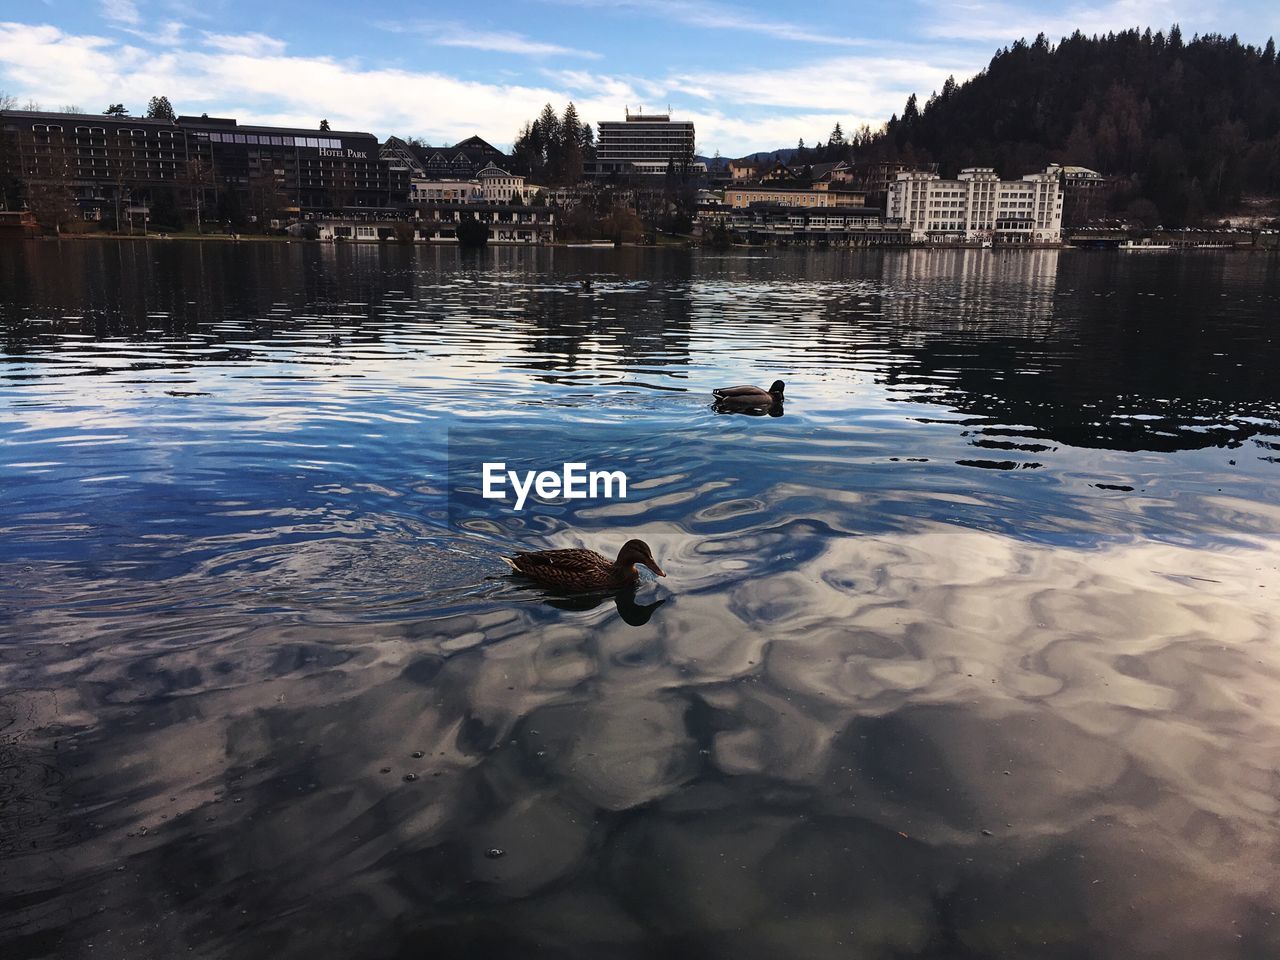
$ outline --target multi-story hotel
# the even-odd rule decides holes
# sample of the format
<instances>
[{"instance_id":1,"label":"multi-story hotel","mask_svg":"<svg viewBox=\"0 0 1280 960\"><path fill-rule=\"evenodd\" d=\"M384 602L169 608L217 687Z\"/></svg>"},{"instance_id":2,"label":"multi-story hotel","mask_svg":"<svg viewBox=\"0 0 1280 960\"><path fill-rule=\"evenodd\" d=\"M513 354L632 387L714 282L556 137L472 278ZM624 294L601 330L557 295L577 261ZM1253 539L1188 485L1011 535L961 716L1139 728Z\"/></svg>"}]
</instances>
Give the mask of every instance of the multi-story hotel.
<instances>
[{"instance_id":1,"label":"multi-story hotel","mask_svg":"<svg viewBox=\"0 0 1280 960\"><path fill-rule=\"evenodd\" d=\"M21 111L0 111L0 174L28 184L57 184L66 187L78 208L97 219L102 207L128 201L132 195L150 195L159 189L174 188L186 173L187 157L184 137L171 121L98 115L84 115Z\"/></svg>"},{"instance_id":2,"label":"multi-story hotel","mask_svg":"<svg viewBox=\"0 0 1280 960\"><path fill-rule=\"evenodd\" d=\"M1042 172L1028 175L1017 181L1002 181L992 168L965 168L956 180L943 180L935 173L901 172L889 187L888 219L899 221L910 230L914 241L990 241L1004 243L1057 243L1061 240L1062 204L1059 167L1052 165Z\"/></svg>"},{"instance_id":3,"label":"multi-story hotel","mask_svg":"<svg viewBox=\"0 0 1280 960\"><path fill-rule=\"evenodd\" d=\"M682 167L687 165L691 171L706 172L705 164L694 161L695 133L693 121L673 121L668 114L645 115L641 113L633 115L628 110L624 121L599 121L594 174L599 176L636 174L661 175L671 166Z\"/></svg>"},{"instance_id":4,"label":"multi-story hotel","mask_svg":"<svg viewBox=\"0 0 1280 960\"><path fill-rule=\"evenodd\" d=\"M310 212L356 207L387 207L404 199L409 184L405 172L380 158L380 142L370 133L239 125L235 119L181 116L176 124L185 137L189 157L207 166L209 182L215 187L239 191L250 207L260 205L264 193L285 212Z\"/></svg>"},{"instance_id":5,"label":"multi-story hotel","mask_svg":"<svg viewBox=\"0 0 1280 960\"><path fill-rule=\"evenodd\" d=\"M409 184L406 170L380 158L378 140L369 133L239 125L235 119L183 116L174 121L112 116L0 111L0 172L29 184L66 186L83 217L94 220L123 205L149 204L162 194L169 194L177 206L202 208L207 219L217 206L238 208L245 216L269 216L343 209L388 207L404 201Z\"/></svg>"}]
</instances>

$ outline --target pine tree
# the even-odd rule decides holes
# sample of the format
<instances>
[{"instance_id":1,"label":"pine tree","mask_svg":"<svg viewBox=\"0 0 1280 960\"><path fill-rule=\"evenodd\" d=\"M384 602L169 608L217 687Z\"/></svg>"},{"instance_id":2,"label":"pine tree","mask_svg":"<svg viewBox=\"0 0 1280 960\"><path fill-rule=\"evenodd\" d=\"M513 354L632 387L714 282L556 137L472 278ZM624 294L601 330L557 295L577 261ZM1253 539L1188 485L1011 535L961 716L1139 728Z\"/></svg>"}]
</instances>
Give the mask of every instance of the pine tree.
<instances>
[{"instance_id":1,"label":"pine tree","mask_svg":"<svg viewBox=\"0 0 1280 960\"><path fill-rule=\"evenodd\" d=\"M558 183L562 168L560 150L562 143L559 118L551 104L546 103L537 121L541 139L543 175Z\"/></svg>"},{"instance_id":2,"label":"pine tree","mask_svg":"<svg viewBox=\"0 0 1280 960\"><path fill-rule=\"evenodd\" d=\"M561 144L559 148L560 156L559 182L565 185L572 185L578 182L583 172L584 157L581 142L582 132L575 105L570 101L566 107L560 123Z\"/></svg>"},{"instance_id":3,"label":"pine tree","mask_svg":"<svg viewBox=\"0 0 1280 960\"><path fill-rule=\"evenodd\" d=\"M175 112L170 102L166 96L154 96L149 99L146 115L147 119L160 119L172 121L175 119Z\"/></svg>"}]
</instances>

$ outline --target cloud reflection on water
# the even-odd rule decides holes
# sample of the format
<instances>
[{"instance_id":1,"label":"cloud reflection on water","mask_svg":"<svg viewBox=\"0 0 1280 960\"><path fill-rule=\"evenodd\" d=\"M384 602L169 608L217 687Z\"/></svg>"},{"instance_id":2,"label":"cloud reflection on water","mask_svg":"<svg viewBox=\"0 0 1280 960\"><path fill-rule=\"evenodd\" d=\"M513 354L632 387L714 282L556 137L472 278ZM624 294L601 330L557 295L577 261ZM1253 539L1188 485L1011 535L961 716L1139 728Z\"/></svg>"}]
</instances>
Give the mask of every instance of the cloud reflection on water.
<instances>
[{"instance_id":1,"label":"cloud reflection on water","mask_svg":"<svg viewBox=\"0 0 1280 960\"><path fill-rule=\"evenodd\" d=\"M492 268L464 266L436 251L264 247L240 251L82 244L55 256L86 260L58 286L41 270L0 257L6 347L5 501L0 507L0 689L0 944L15 954L254 956L361 955L735 956L1267 956L1276 953L1279 692L1280 511L1271 463L1214 445L1273 432L1276 398L1260 377L1275 349L1255 319L1276 296L1276 277L1252 258L1167 261L1125 268L1087 255L889 254L730 260L618 254L592 298L565 297L560 280L585 268L562 251L496 253ZM449 527L444 476L444 428L494 419L519 432L560 421L635 432L626 449L649 464L632 500ZM649 617L634 624L612 602L566 611L501 579L497 553L514 543L605 548L640 530L671 576L637 594ZM1207 292L1169 322L1197 344L1162 373L1117 354L1119 313L1080 305L1115 294L1141 305L1131 335L1154 345L1158 315L1200 284ZM786 418L715 417L704 386L787 377ZM1181 382L1172 441L1149 419L1117 432L1080 412L1119 393L1127 410L1153 409ZM1235 339L1211 351L1196 314L1224 287L1238 295L1213 316ZM1031 472L971 469L980 456L1043 464ZM177 376L204 396L168 397ZM81 313L85 323L13 315ZM40 294L11 295L25 276Z\"/></svg>"}]
</instances>

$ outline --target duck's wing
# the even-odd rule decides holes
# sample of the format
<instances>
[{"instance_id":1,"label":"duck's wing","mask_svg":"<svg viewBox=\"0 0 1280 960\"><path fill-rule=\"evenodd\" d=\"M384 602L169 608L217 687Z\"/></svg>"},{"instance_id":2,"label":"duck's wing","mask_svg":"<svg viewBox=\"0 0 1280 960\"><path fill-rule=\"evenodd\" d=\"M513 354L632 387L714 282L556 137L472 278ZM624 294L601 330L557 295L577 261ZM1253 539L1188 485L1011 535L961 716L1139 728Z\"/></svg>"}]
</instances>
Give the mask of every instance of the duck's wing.
<instances>
[{"instance_id":1,"label":"duck's wing","mask_svg":"<svg viewBox=\"0 0 1280 960\"><path fill-rule=\"evenodd\" d=\"M608 561L593 551L581 548L561 549L518 553L508 560L513 568L523 573L582 572L598 569L602 563L608 567Z\"/></svg>"},{"instance_id":2,"label":"duck's wing","mask_svg":"<svg viewBox=\"0 0 1280 960\"><path fill-rule=\"evenodd\" d=\"M762 395L769 396L768 392L756 386L752 385L740 385L726 388L717 388L712 391L714 396L725 399L753 397Z\"/></svg>"}]
</instances>

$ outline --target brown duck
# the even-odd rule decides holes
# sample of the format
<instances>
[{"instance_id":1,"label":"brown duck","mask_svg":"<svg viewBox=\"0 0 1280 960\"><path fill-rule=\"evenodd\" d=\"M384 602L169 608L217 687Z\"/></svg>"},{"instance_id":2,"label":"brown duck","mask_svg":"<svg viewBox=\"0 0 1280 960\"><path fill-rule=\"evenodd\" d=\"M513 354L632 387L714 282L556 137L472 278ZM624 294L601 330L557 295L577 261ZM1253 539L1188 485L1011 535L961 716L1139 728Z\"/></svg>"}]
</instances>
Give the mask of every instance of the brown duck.
<instances>
[{"instance_id":1,"label":"brown duck","mask_svg":"<svg viewBox=\"0 0 1280 960\"><path fill-rule=\"evenodd\" d=\"M712 391L718 403L731 407L745 408L750 407L769 406L783 401L785 384L782 380L775 380L768 390L753 385L745 385L716 389Z\"/></svg>"},{"instance_id":2,"label":"brown duck","mask_svg":"<svg viewBox=\"0 0 1280 960\"><path fill-rule=\"evenodd\" d=\"M615 590L636 583L640 577L636 564L643 564L660 577L666 577L664 572L653 557L650 547L641 540L633 539L624 544L614 562L594 551L583 548L560 549L518 553L502 559L516 572L543 585L576 591Z\"/></svg>"}]
</instances>

